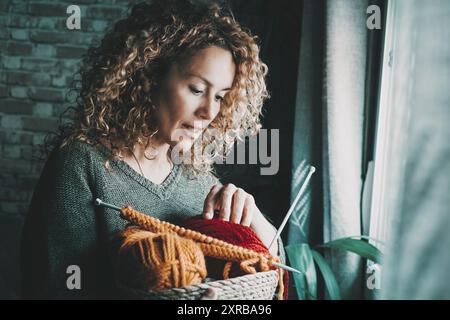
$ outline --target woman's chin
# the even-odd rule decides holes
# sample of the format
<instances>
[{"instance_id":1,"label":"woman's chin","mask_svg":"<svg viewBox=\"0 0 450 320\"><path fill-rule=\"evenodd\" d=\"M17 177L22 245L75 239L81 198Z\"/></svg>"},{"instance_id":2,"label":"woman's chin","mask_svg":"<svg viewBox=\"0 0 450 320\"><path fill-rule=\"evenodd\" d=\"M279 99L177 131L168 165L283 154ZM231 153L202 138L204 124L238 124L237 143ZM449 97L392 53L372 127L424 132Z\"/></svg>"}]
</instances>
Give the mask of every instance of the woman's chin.
<instances>
[{"instance_id":1,"label":"woman's chin","mask_svg":"<svg viewBox=\"0 0 450 320\"><path fill-rule=\"evenodd\" d=\"M193 145L194 141L193 139L186 138L182 138L184 139L180 141L171 141L170 145L173 150L177 150L179 152L185 153L190 152L191 149Z\"/></svg>"}]
</instances>

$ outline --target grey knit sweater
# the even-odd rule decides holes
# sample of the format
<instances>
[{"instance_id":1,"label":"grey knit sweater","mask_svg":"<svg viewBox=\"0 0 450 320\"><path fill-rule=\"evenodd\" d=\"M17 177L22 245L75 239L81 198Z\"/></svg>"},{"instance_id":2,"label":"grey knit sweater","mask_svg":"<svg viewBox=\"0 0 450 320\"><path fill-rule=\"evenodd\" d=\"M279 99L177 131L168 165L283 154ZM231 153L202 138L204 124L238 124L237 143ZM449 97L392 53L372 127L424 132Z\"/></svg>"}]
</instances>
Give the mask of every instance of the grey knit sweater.
<instances>
[{"instance_id":1,"label":"grey knit sweater","mask_svg":"<svg viewBox=\"0 0 450 320\"><path fill-rule=\"evenodd\" d=\"M121 219L117 211L94 206L94 199L99 198L106 202L119 206L130 205L137 210L151 215L160 219L176 223L183 219L201 214L204 200L213 184L220 183L214 176L198 176L190 179L182 165L175 165L172 171L163 183L158 186L140 175L126 163L117 159L111 159L109 169L105 165L111 154L105 147L89 145L81 142L76 142L57 150L50 155L34 193L22 235L21 264L23 298L115 298L115 291L111 265L108 252L110 238L116 232L123 229L127 222ZM81 273L81 289L68 290L67 279L73 274L67 270L70 265L79 266Z\"/></svg>"}]
</instances>

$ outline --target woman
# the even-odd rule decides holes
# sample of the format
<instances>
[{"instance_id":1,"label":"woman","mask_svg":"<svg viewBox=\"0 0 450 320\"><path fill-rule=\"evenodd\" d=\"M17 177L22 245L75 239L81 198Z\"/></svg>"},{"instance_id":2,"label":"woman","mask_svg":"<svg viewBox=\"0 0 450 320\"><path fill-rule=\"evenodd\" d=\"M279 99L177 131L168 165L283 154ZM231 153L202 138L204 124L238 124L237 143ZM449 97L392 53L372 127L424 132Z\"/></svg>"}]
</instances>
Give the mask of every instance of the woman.
<instances>
[{"instance_id":1,"label":"woman","mask_svg":"<svg viewBox=\"0 0 450 320\"><path fill-rule=\"evenodd\" d=\"M135 209L173 223L202 213L205 219L219 218L252 227L267 246L275 234L275 228L264 218L250 194L232 184L222 185L212 173L212 164L216 156L224 156L236 139L249 131L256 133L260 127L259 117L263 101L267 95L264 79L267 67L258 58L259 50L253 38L216 6L193 5L188 1L154 1L150 4L136 4L128 18L119 21L98 46L89 50L81 70L81 86L73 123L60 131L34 194L24 229L22 245L22 285L25 298L114 298L113 278L107 248L111 235L125 227L126 223L116 212L92 205L95 198L120 206L130 203ZM76 270L81 275L79 283L72 277ZM205 146L214 147L212 152L203 152ZM272 247L272 254L278 254L278 245ZM211 128L215 134L206 134Z\"/></svg>"}]
</instances>

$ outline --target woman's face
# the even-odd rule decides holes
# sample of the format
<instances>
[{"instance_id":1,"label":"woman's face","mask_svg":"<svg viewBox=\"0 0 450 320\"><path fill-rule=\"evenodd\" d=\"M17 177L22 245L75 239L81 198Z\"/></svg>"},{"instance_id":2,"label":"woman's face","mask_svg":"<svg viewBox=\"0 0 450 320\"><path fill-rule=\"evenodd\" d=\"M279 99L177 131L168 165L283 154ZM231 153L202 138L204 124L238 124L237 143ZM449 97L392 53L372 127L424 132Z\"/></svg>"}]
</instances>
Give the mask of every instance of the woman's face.
<instances>
[{"instance_id":1,"label":"woman's face","mask_svg":"<svg viewBox=\"0 0 450 320\"><path fill-rule=\"evenodd\" d=\"M158 139L174 147L179 141L181 150L189 150L193 143L215 118L219 112L224 95L231 89L235 73L235 66L231 53L224 49L216 46L213 46L200 50L182 62L173 64L159 87L156 99L156 116L158 124Z\"/></svg>"}]
</instances>

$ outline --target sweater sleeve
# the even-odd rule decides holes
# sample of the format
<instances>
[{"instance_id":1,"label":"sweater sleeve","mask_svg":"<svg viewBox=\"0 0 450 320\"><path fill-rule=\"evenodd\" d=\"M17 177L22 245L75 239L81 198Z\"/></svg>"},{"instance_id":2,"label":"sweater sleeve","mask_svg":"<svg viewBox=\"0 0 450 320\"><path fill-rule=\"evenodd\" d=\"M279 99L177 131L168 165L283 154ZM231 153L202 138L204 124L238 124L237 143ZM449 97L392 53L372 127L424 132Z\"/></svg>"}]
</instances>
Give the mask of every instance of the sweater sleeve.
<instances>
[{"instance_id":1,"label":"sweater sleeve","mask_svg":"<svg viewBox=\"0 0 450 320\"><path fill-rule=\"evenodd\" d=\"M24 228L22 240L22 286L24 297L29 298L55 298L59 299L86 298L95 296L96 262L97 243L96 234L96 214L92 202L93 195L90 186L93 182L93 176L90 167L89 152L69 146L53 153L46 165L34 194Z\"/></svg>"}]
</instances>

